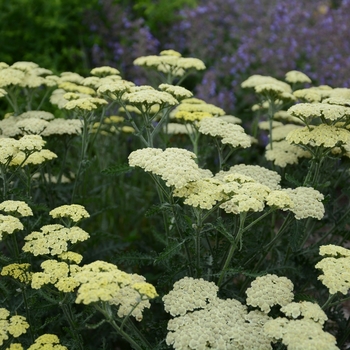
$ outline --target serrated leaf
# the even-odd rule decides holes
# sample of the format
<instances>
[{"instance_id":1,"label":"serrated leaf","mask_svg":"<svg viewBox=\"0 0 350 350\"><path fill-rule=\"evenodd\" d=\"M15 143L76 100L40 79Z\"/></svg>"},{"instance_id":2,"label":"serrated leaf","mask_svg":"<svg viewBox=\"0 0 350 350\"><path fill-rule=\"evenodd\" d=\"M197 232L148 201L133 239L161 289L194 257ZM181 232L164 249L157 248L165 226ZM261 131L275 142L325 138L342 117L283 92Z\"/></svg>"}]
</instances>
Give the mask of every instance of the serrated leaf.
<instances>
[{"instance_id":1,"label":"serrated leaf","mask_svg":"<svg viewBox=\"0 0 350 350\"><path fill-rule=\"evenodd\" d=\"M135 265L140 266L150 264L154 261L156 255L151 253L151 254L144 253L136 251L132 252L125 252L120 254L116 260L117 262L121 263L125 263L129 265Z\"/></svg>"},{"instance_id":2,"label":"serrated leaf","mask_svg":"<svg viewBox=\"0 0 350 350\"><path fill-rule=\"evenodd\" d=\"M187 238L180 242L175 242L171 244L161 253L160 253L156 259L154 259L154 264L160 263L161 262L167 259L169 259L173 256L177 254L180 250L183 244L184 244L190 239L188 238Z\"/></svg>"},{"instance_id":3,"label":"serrated leaf","mask_svg":"<svg viewBox=\"0 0 350 350\"><path fill-rule=\"evenodd\" d=\"M128 165L127 163L122 163L124 164L118 164L114 165L102 170L101 173L108 175L111 175L118 176L128 172L132 170L133 168Z\"/></svg>"},{"instance_id":4,"label":"serrated leaf","mask_svg":"<svg viewBox=\"0 0 350 350\"><path fill-rule=\"evenodd\" d=\"M302 183L301 183L291 175L287 173L285 175L285 179L292 184L298 187L302 186Z\"/></svg>"}]
</instances>

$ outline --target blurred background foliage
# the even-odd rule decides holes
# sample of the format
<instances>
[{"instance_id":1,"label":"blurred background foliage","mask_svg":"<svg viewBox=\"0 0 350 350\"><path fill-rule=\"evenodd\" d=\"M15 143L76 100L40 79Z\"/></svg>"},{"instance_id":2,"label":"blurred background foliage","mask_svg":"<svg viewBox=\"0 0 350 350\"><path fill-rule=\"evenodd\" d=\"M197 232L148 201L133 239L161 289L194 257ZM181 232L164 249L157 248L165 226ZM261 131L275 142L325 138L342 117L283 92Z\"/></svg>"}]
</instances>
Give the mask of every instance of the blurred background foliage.
<instances>
[{"instance_id":1,"label":"blurred background foliage","mask_svg":"<svg viewBox=\"0 0 350 350\"><path fill-rule=\"evenodd\" d=\"M57 74L64 71L73 71L86 76L92 67L110 65L120 70L124 78L143 84L147 82L143 70L133 66L133 60L140 56L156 54L165 49L174 49L186 56L197 57L205 62L208 70L194 82L186 82L186 88L196 87L196 96L221 107L229 114L242 113L251 101L242 101L240 83L252 74L272 75L277 78L283 78L286 71L295 69L303 71L312 78L314 84L327 84L331 86L350 87L350 0L314 0L306 3L296 0L254 0L250 1L236 0L89 0L1 0L0 5L0 60L10 64L16 61L33 61Z\"/></svg>"}]
</instances>

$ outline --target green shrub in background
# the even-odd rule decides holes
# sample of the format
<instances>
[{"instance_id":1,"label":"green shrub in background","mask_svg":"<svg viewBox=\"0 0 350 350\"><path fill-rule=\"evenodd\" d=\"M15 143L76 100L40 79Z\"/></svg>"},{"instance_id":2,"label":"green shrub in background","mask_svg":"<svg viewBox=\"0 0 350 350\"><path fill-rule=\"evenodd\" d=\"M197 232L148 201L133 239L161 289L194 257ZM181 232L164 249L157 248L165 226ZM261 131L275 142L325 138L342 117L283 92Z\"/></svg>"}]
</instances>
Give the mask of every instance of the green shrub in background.
<instances>
[{"instance_id":1,"label":"green shrub in background","mask_svg":"<svg viewBox=\"0 0 350 350\"><path fill-rule=\"evenodd\" d=\"M87 73L90 67L89 56L89 50L92 45L92 39L89 30L89 24L84 21L86 12L98 6L98 0L55 0L51 1L39 0L2 0L0 4L0 61L11 63L18 61L33 61L42 66L57 72L64 70L73 70L80 73Z\"/></svg>"},{"instance_id":2,"label":"green shrub in background","mask_svg":"<svg viewBox=\"0 0 350 350\"><path fill-rule=\"evenodd\" d=\"M167 25L174 22L178 19L178 11L184 7L193 7L197 5L198 1L196 0L176 0L172 1L162 0L136 0L133 8L138 16L143 17L153 33L156 35L158 30Z\"/></svg>"}]
</instances>

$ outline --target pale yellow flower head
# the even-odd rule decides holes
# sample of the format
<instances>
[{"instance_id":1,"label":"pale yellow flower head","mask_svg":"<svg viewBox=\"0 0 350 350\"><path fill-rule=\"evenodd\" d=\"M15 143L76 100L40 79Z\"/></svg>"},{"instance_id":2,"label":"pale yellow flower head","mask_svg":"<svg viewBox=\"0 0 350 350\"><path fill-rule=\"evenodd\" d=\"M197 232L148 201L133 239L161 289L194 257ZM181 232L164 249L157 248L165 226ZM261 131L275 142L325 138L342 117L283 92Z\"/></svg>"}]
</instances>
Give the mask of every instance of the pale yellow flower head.
<instances>
[{"instance_id":1,"label":"pale yellow flower head","mask_svg":"<svg viewBox=\"0 0 350 350\"><path fill-rule=\"evenodd\" d=\"M331 245L320 246L320 255L325 256L321 261L316 264L315 268L322 270L323 274L317 278L329 289L329 294L336 294L338 291L346 296L350 288L350 250L339 246Z\"/></svg>"},{"instance_id":2,"label":"pale yellow flower head","mask_svg":"<svg viewBox=\"0 0 350 350\"><path fill-rule=\"evenodd\" d=\"M3 345L5 340L9 339L9 334L14 338L16 338L23 334L25 334L30 325L27 322L25 317L19 315L15 315L10 317L10 312L4 308L0 308L0 346Z\"/></svg>"},{"instance_id":3,"label":"pale yellow flower head","mask_svg":"<svg viewBox=\"0 0 350 350\"><path fill-rule=\"evenodd\" d=\"M291 71L290 71L285 74L285 80L289 83L293 83L291 84L298 83L311 83L311 79L304 73L299 71L293 70Z\"/></svg>"},{"instance_id":4,"label":"pale yellow flower head","mask_svg":"<svg viewBox=\"0 0 350 350\"><path fill-rule=\"evenodd\" d=\"M283 121L281 122L288 123L293 123L291 124L286 124L289 125L295 125L293 124L305 125L305 123L301 120L300 119L293 116L287 111L283 110L278 110L273 116L274 120Z\"/></svg>"},{"instance_id":5,"label":"pale yellow flower head","mask_svg":"<svg viewBox=\"0 0 350 350\"><path fill-rule=\"evenodd\" d=\"M326 314L318 304L307 301L303 301L299 302L292 302L286 305L281 307L281 310L287 317L295 319L302 317L305 319L309 319L321 325L323 325L328 318Z\"/></svg>"},{"instance_id":6,"label":"pale yellow flower head","mask_svg":"<svg viewBox=\"0 0 350 350\"><path fill-rule=\"evenodd\" d=\"M154 287L145 282L145 278L139 275L126 273L118 269L117 266L103 261L97 261L83 266L80 271L76 273L74 277L80 284L77 294L76 303L90 304L101 301L114 305L119 306L118 313L118 317L124 317L130 314L135 317L138 321L142 320L142 313L144 309L150 307L149 299L156 297L157 293Z\"/></svg>"},{"instance_id":7,"label":"pale yellow flower head","mask_svg":"<svg viewBox=\"0 0 350 350\"><path fill-rule=\"evenodd\" d=\"M312 125L305 127L292 130L286 137L287 141L292 144L299 144L314 147L334 148L335 147L348 144L350 141L350 132L349 130L333 125L321 124L316 126Z\"/></svg>"},{"instance_id":8,"label":"pale yellow flower head","mask_svg":"<svg viewBox=\"0 0 350 350\"><path fill-rule=\"evenodd\" d=\"M272 84L277 85L285 91L285 92L292 93L292 90L289 84L286 83L270 76L266 76L260 75L256 74L258 75L253 75L241 83L241 87L244 88L254 88L260 85L265 84Z\"/></svg>"},{"instance_id":9,"label":"pale yellow flower head","mask_svg":"<svg viewBox=\"0 0 350 350\"><path fill-rule=\"evenodd\" d=\"M131 92L123 94L122 99L125 103L129 104L138 108L142 112L147 112L152 105L158 105L162 108L170 106L174 106L178 104L178 100L173 97L170 93L164 91L160 91L153 89L138 90L140 91Z\"/></svg>"},{"instance_id":10,"label":"pale yellow flower head","mask_svg":"<svg viewBox=\"0 0 350 350\"><path fill-rule=\"evenodd\" d=\"M16 231L25 229L24 228L24 227L20 220L18 218L11 215L4 215L0 214L0 240L2 240L2 235L5 234L12 234Z\"/></svg>"},{"instance_id":11,"label":"pale yellow flower head","mask_svg":"<svg viewBox=\"0 0 350 350\"><path fill-rule=\"evenodd\" d=\"M222 182L217 179L213 178L204 178L199 180L190 182L186 185L178 189L174 189L173 195L177 197L181 197L185 199L184 203L191 206L209 210L216 204L221 201L226 197L223 191L223 186Z\"/></svg>"},{"instance_id":12,"label":"pale yellow flower head","mask_svg":"<svg viewBox=\"0 0 350 350\"><path fill-rule=\"evenodd\" d=\"M281 141L273 143L273 149L267 147L265 153L265 158L270 161L272 161L275 165L283 168L290 164L298 164L300 158L311 158L311 153L301 148L296 145L292 144L285 140L281 140Z\"/></svg>"},{"instance_id":13,"label":"pale yellow flower head","mask_svg":"<svg viewBox=\"0 0 350 350\"><path fill-rule=\"evenodd\" d=\"M221 143L230 145L233 147L239 147L246 148L251 146L251 140L250 136L246 134L243 128L239 125L230 123L218 118L205 118L199 121L198 125L200 125L198 129L200 133L212 136L213 137L218 137L221 139Z\"/></svg>"},{"instance_id":14,"label":"pale yellow flower head","mask_svg":"<svg viewBox=\"0 0 350 350\"><path fill-rule=\"evenodd\" d=\"M274 190L269 193L266 197L266 204L272 207L275 207L284 211L294 207L294 203L291 198L285 191L281 190Z\"/></svg>"},{"instance_id":15,"label":"pale yellow flower head","mask_svg":"<svg viewBox=\"0 0 350 350\"><path fill-rule=\"evenodd\" d=\"M22 248L23 251L31 253L36 256L41 255L53 255L51 256L59 255L68 250L68 243L74 243L87 240L89 238L89 234L82 229L76 226L69 228L67 228L61 225L56 224L54 225L46 225L41 227L40 231L35 231L26 236L24 239L26 242Z\"/></svg>"},{"instance_id":16,"label":"pale yellow flower head","mask_svg":"<svg viewBox=\"0 0 350 350\"><path fill-rule=\"evenodd\" d=\"M168 148L163 151L161 149L149 148L143 148L145 149L140 149L133 152L129 155L129 165L133 167L137 166L143 168L144 170L160 176L165 182L168 187L173 186L178 189L193 181L199 180L205 177L210 177L211 175L210 170L204 170L199 168L195 160L196 158L195 154L185 149L177 148Z\"/></svg>"},{"instance_id":17,"label":"pale yellow flower head","mask_svg":"<svg viewBox=\"0 0 350 350\"><path fill-rule=\"evenodd\" d=\"M20 70L12 68L5 68L0 70L0 88L2 88L14 86L18 86L21 84L25 77L25 73Z\"/></svg>"},{"instance_id":18,"label":"pale yellow flower head","mask_svg":"<svg viewBox=\"0 0 350 350\"><path fill-rule=\"evenodd\" d=\"M5 90L1 88L0 89L0 98L6 96L7 94L6 90Z\"/></svg>"},{"instance_id":19,"label":"pale yellow flower head","mask_svg":"<svg viewBox=\"0 0 350 350\"><path fill-rule=\"evenodd\" d=\"M322 94L320 94L317 90L310 88L308 89L302 89L294 91L293 94L297 99L301 101L306 103L310 103L321 102L322 98Z\"/></svg>"},{"instance_id":20,"label":"pale yellow flower head","mask_svg":"<svg viewBox=\"0 0 350 350\"><path fill-rule=\"evenodd\" d=\"M74 278L75 274L79 272L82 268L77 265L73 264L70 265L65 262L59 262L53 259L49 259L44 261L41 265L43 272L39 272L33 273L32 277L31 286L34 289L39 289L46 284L51 284L55 286L59 291L66 292L72 292L79 286L79 282Z\"/></svg>"},{"instance_id":21,"label":"pale yellow flower head","mask_svg":"<svg viewBox=\"0 0 350 350\"><path fill-rule=\"evenodd\" d=\"M31 266L29 263L24 263L20 264L16 263L12 263L14 264L7 265L2 268L1 273L2 276L10 276L15 279L16 279L21 282L24 283L28 284L31 280L32 278L32 274L29 270Z\"/></svg>"},{"instance_id":22,"label":"pale yellow flower head","mask_svg":"<svg viewBox=\"0 0 350 350\"><path fill-rule=\"evenodd\" d=\"M0 211L2 211L10 214L14 216L25 217L34 215L31 209L28 205L28 204L23 201L9 200L7 200L0 203Z\"/></svg>"},{"instance_id":23,"label":"pale yellow flower head","mask_svg":"<svg viewBox=\"0 0 350 350\"><path fill-rule=\"evenodd\" d=\"M165 50L160 53L159 57L155 55L146 56L142 56L134 60L134 65L141 66L150 67L155 69L163 73L168 74L179 77L183 76L187 71L196 70L203 70L206 68L204 63L200 59L194 58L185 58L181 56L181 54L173 50Z\"/></svg>"},{"instance_id":24,"label":"pale yellow flower head","mask_svg":"<svg viewBox=\"0 0 350 350\"><path fill-rule=\"evenodd\" d=\"M265 205L264 202L267 196L270 191L270 188L260 183L256 182L251 178L252 181L248 181L241 183L237 181L236 174L233 173L226 176L223 181L227 182L223 185L223 192L227 194L228 200L224 201L220 206L226 213L230 213L237 214L250 211L257 212L263 210Z\"/></svg>"},{"instance_id":25,"label":"pale yellow flower head","mask_svg":"<svg viewBox=\"0 0 350 350\"><path fill-rule=\"evenodd\" d=\"M135 84L131 82L124 80L118 80L116 81L112 81L101 83L100 83L98 88L97 91L98 95L114 100L119 99L123 96L124 93L129 92L131 88L135 86Z\"/></svg>"},{"instance_id":26,"label":"pale yellow flower head","mask_svg":"<svg viewBox=\"0 0 350 350\"><path fill-rule=\"evenodd\" d=\"M53 135L80 135L82 130L82 123L80 120L76 119L66 119L58 118L49 122L45 129L41 134L41 136L46 137Z\"/></svg>"},{"instance_id":27,"label":"pale yellow flower head","mask_svg":"<svg viewBox=\"0 0 350 350\"><path fill-rule=\"evenodd\" d=\"M310 319L293 320L289 320L285 318L275 318L277 319L272 319L266 322L263 328L265 333L269 336L273 338L275 343L279 340L291 350L306 349L329 350L335 350L339 349L336 345L336 338L332 335L322 329L322 325Z\"/></svg>"},{"instance_id":28,"label":"pale yellow flower head","mask_svg":"<svg viewBox=\"0 0 350 350\"><path fill-rule=\"evenodd\" d=\"M42 149L46 142L40 135L24 135L23 137L18 140L17 146L19 150L24 152L31 151L39 151Z\"/></svg>"},{"instance_id":29,"label":"pale yellow flower head","mask_svg":"<svg viewBox=\"0 0 350 350\"><path fill-rule=\"evenodd\" d=\"M59 339L56 335L52 334L44 334L35 339L34 344L33 344L26 350L68 350L68 348L67 347L60 344L60 340Z\"/></svg>"},{"instance_id":30,"label":"pale yellow flower head","mask_svg":"<svg viewBox=\"0 0 350 350\"><path fill-rule=\"evenodd\" d=\"M288 304L293 300L294 296L293 291L294 285L288 278L284 277L279 277L273 274L267 274L267 275L258 277L252 282L250 287L247 289L246 293L247 297L246 301L247 305L250 305L254 307L259 307L261 311L268 314L272 306L277 305L284 306Z\"/></svg>"},{"instance_id":31,"label":"pale yellow flower head","mask_svg":"<svg viewBox=\"0 0 350 350\"><path fill-rule=\"evenodd\" d=\"M95 110L104 105L108 104L109 103L105 100L100 98L88 97L90 98L81 98L69 101L64 105L64 109L70 110L83 111L91 111Z\"/></svg>"},{"instance_id":32,"label":"pale yellow flower head","mask_svg":"<svg viewBox=\"0 0 350 350\"><path fill-rule=\"evenodd\" d=\"M205 308L210 302L217 298L218 287L213 282L209 282L202 279L195 279L191 277L185 277L174 283L173 288L169 293L162 298L164 305L165 311L169 313L173 316L184 315L189 311L201 308Z\"/></svg>"},{"instance_id":33,"label":"pale yellow flower head","mask_svg":"<svg viewBox=\"0 0 350 350\"><path fill-rule=\"evenodd\" d=\"M281 86L281 84L271 83L266 83L264 84L260 84L254 87L256 93L261 95L269 99L276 101L290 102L296 100L295 96L290 92L288 90L287 92L285 87Z\"/></svg>"},{"instance_id":34,"label":"pale yellow flower head","mask_svg":"<svg viewBox=\"0 0 350 350\"><path fill-rule=\"evenodd\" d=\"M41 134L46 129L49 124L49 122L45 120L33 117L29 118L27 118L20 120L16 123L16 127L20 129L21 130L23 134Z\"/></svg>"},{"instance_id":35,"label":"pale yellow flower head","mask_svg":"<svg viewBox=\"0 0 350 350\"><path fill-rule=\"evenodd\" d=\"M80 84L84 78L83 76L79 75L80 74L73 72L69 72L70 71L66 72L62 72L60 75L59 81L62 82L68 82L78 84Z\"/></svg>"},{"instance_id":36,"label":"pale yellow flower head","mask_svg":"<svg viewBox=\"0 0 350 350\"><path fill-rule=\"evenodd\" d=\"M75 223L76 223L85 218L89 218L90 216L88 212L86 210L82 205L74 204L70 204L72 205L63 205L54 209L49 212L49 215L54 218L63 218L67 217Z\"/></svg>"},{"instance_id":37,"label":"pale yellow flower head","mask_svg":"<svg viewBox=\"0 0 350 350\"><path fill-rule=\"evenodd\" d=\"M15 166L19 166L19 165L23 167L29 165L38 165L50 160L57 158L57 155L49 150L45 149L44 149L31 153L28 157L25 152L20 152L11 160L10 165Z\"/></svg>"},{"instance_id":38,"label":"pale yellow flower head","mask_svg":"<svg viewBox=\"0 0 350 350\"><path fill-rule=\"evenodd\" d=\"M161 91L164 91L171 94L173 97L179 101L184 99L189 98L193 96L193 93L185 88L180 86L176 86L168 84L162 84L158 86Z\"/></svg>"},{"instance_id":39,"label":"pale yellow flower head","mask_svg":"<svg viewBox=\"0 0 350 350\"><path fill-rule=\"evenodd\" d=\"M281 176L276 172L260 166L252 165L239 164L233 166L227 171L221 171L214 176L220 179L224 179L228 175L232 173L236 173L247 176L255 181L268 187L272 190L277 190L281 188L280 184Z\"/></svg>"},{"instance_id":40,"label":"pale yellow flower head","mask_svg":"<svg viewBox=\"0 0 350 350\"><path fill-rule=\"evenodd\" d=\"M289 196L292 199L293 205L290 210L294 215L297 220L303 219L311 217L320 220L323 218L325 211L322 201L324 198L323 194L316 190L310 187L298 187L295 189L283 189Z\"/></svg>"},{"instance_id":41,"label":"pale yellow flower head","mask_svg":"<svg viewBox=\"0 0 350 350\"><path fill-rule=\"evenodd\" d=\"M334 105L326 103L318 103L301 103L294 105L288 109L288 113L297 118L298 118L308 125L310 121L316 118L323 118L330 122L335 122L350 116L350 108L348 107L338 105Z\"/></svg>"},{"instance_id":42,"label":"pale yellow flower head","mask_svg":"<svg viewBox=\"0 0 350 350\"><path fill-rule=\"evenodd\" d=\"M118 69L108 66L103 66L94 68L90 71L91 74L95 76L102 77L110 75L119 75L120 73Z\"/></svg>"},{"instance_id":43,"label":"pale yellow flower head","mask_svg":"<svg viewBox=\"0 0 350 350\"><path fill-rule=\"evenodd\" d=\"M50 112L38 110L34 110L36 111L27 111L17 116L16 118L22 118L20 119L27 118L37 118L48 121L52 120L56 117Z\"/></svg>"},{"instance_id":44,"label":"pale yellow flower head","mask_svg":"<svg viewBox=\"0 0 350 350\"><path fill-rule=\"evenodd\" d=\"M207 116L208 117L213 116L221 116L225 115L225 111L222 109L212 104L204 103L196 103L188 102L192 100L190 99L188 100L183 100L174 110L171 115L172 118L188 120L200 120ZM196 117L196 112L199 117L195 118L191 117L191 113ZM183 113L186 112L187 114Z\"/></svg>"}]
</instances>

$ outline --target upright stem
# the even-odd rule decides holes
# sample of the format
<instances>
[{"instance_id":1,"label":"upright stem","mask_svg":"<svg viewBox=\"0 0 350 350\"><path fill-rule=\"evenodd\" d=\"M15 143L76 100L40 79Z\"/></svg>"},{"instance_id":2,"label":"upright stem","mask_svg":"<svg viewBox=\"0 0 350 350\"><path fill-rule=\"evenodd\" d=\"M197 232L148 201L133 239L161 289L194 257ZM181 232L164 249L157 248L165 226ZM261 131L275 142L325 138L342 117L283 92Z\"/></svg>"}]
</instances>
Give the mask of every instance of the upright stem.
<instances>
[{"instance_id":1,"label":"upright stem","mask_svg":"<svg viewBox=\"0 0 350 350\"><path fill-rule=\"evenodd\" d=\"M234 241L231 245L225 262L220 275L217 286L220 287L223 281L223 279L230 263L232 259L234 251L235 251L238 245L239 241L241 246L242 244L242 236L244 229L244 224L246 217L247 213L246 212L242 212L241 214L240 212L240 221L238 231Z\"/></svg>"},{"instance_id":2,"label":"upright stem","mask_svg":"<svg viewBox=\"0 0 350 350\"><path fill-rule=\"evenodd\" d=\"M113 318L113 314L110 306L105 303L101 304L103 305L94 304L95 308L103 314L106 320L116 331L119 335L120 335L136 350L152 349L148 342L142 335L138 330L136 327L132 327L134 332L136 332L138 337L141 341L143 343L144 347L140 346L135 340L119 326L118 325Z\"/></svg>"}]
</instances>

